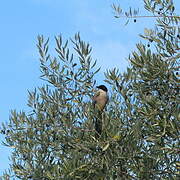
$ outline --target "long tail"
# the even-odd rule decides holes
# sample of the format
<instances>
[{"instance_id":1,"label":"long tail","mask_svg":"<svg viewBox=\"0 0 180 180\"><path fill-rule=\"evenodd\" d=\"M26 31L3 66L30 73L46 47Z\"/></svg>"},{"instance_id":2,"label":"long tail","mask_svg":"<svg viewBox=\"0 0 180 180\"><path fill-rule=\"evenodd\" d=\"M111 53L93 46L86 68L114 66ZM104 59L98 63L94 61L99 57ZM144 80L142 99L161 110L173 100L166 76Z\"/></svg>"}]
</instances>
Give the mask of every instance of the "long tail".
<instances>
[{"instance_id":1,"label":"long tail","mask_svg":"<svg viewBox=\"0 0 180 180\"><path fill-rule=\"evenodd\" d=\"M97 116L95 118L95 129L96 133L95 137L98 138L101 136L102 130L102 112L99 111L97 114Z\"/></svg>"}]
</instances>

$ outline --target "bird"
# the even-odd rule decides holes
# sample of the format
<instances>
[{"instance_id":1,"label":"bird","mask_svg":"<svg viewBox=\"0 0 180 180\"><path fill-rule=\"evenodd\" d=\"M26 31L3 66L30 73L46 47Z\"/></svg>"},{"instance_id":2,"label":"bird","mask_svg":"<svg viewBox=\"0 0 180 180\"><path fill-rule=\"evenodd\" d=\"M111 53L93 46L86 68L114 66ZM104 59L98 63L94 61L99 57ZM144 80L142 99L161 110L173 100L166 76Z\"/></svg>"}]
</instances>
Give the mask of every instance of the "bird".
<instances>
[{"instance_id":1,"label":"bird","mask_svg":"<svg viewBox=\"0 0 180 180\"><path fill-rule=\"evenodd\" d=\"M109 99L108 94L108 90L106 86L104 85L100 85L95 87L98 89L94 96L93 97L93 106L95 110L95 124L96 138L97 138L101 135L102 131L102 113Z\"/></svg>"}]
</instances>

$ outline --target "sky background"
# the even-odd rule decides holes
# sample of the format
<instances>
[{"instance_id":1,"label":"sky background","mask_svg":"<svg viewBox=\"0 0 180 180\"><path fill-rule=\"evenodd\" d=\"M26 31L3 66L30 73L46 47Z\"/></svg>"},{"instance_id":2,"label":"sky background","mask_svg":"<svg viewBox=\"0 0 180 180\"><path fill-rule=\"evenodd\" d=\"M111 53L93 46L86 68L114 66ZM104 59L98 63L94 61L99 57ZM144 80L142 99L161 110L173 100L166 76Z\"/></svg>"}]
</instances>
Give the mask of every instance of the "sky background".
<instances>
[{"instance_id":1,"label":"sky background","mask_svg":"<svg viewBox=\"0 0 180 180\"><path fill-rule=\"evenodd\" d=\"M1 85L0 92L0 123L8 121L11 109L22 110L26 110L27 98L27 90L32 90L36 87L42 85L43 83L39 78L40 74L39 69L38 52L36 47L37 37L40 34L50 38L50 42L52 49L54 46L54 36L57 35L62 34L65 39L73 37L76 32L80 32L82 39L90 43L93 48L93 57L98 60L98 66L102 66L98 79L100 85L103 81L104 77L103 73L106 69L110 69L114 67L119 68L123 72L126 68L128 63L126 59L127 59L130 52L135 49L135 44L141 40L137 34L143 33L144 27L153 27L153 19L138 19L136 23L132 22L127 26L124 26L125 22L125 19L117 19L113 18L113 11L111 7L112 3L120 2L122 8L127 10L130 6L140 9L140 12L145 13L143 9L143 0L66 0L7 0L1 2L0 9L0 50L1 54L0 59L0 81ZM5 147L0 144L0 175L2 175L3 170L9 168L9 162L8 157L10 154L10 149ZM175 0L177 6L180 7L179 0ZM3 136L0 134L0 140L3 140Z\"/></svg>"}]
</instances>

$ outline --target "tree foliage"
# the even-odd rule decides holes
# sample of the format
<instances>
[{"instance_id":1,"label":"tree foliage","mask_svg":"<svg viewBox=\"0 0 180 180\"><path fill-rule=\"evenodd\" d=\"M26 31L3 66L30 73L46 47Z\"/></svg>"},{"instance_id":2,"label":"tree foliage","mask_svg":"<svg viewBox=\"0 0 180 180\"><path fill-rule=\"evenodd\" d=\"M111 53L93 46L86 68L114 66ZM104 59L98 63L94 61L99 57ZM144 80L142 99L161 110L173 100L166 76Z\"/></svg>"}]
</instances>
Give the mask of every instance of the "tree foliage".
<instances>
[{"instance_id":1,"label":"tree foliage","mask_svg":"<svg viewBox=\"0 0 180 180\"><path fill-rule=\"evenodd\" d=\"M39 36L37 45L40 55L40 67L45 85L29 93L28 104L30 112L20 112L12 111L10 119L7 124L2 124L1 133L5 134L5 145L13 149L11 160L12 160L10 172L5 172L3 178L8 179L11 175L20 179L42 179L46 180L65 179L71 180L78 179L148 179L178 179L180 166L179 147L180 125L179 121L180 117L179 110L179 67L180 17L175 14L175 8L171 0L144 0L145 8L154 15L157 21L154 29L145 29L144 34L140 36L150 43L148 47L143 44L137 44L137 50L131 53L129 57L130 65L125 72L121 74L117 68L109 70L105 73L105 81L109 84L110 94L110 100L106 110L103 114L103 131L101 137L97 139L95 137L94 124L95 113L92 107L91 100L96 83L95 78L99 70L96 66L96 62L91 59L91 48L89 44L82 41L79 34L76 34L74 38L70 40L72 47L67 40L64 44L61 36L55 37L57 57L53 57L49 54L48 47L48 38L46 41L43 36ZM120 7L113 5L114 10L121 12ZM130 18L129 13L127 18Z\"/></svg>"}]
</instances>

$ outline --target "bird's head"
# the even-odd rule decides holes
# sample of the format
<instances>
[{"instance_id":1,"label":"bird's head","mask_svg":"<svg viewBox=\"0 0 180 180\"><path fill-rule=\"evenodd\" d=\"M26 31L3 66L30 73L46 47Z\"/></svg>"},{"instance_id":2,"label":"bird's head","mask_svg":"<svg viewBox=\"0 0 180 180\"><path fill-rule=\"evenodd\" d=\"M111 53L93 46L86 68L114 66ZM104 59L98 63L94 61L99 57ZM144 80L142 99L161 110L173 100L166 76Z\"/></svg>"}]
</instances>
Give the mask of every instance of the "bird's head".
<instances>
[{"instance_id":1,"label":"bird's head","mask_svg":"<svg viewBox=\"0 0 180 180\"><path fill-rule=\"evenodd\" d=\"M96 86L97 88L102 90L106 92L108 91L107 87L104 85L99 85L101 86Z\"/></svg>"}]
</instances>

